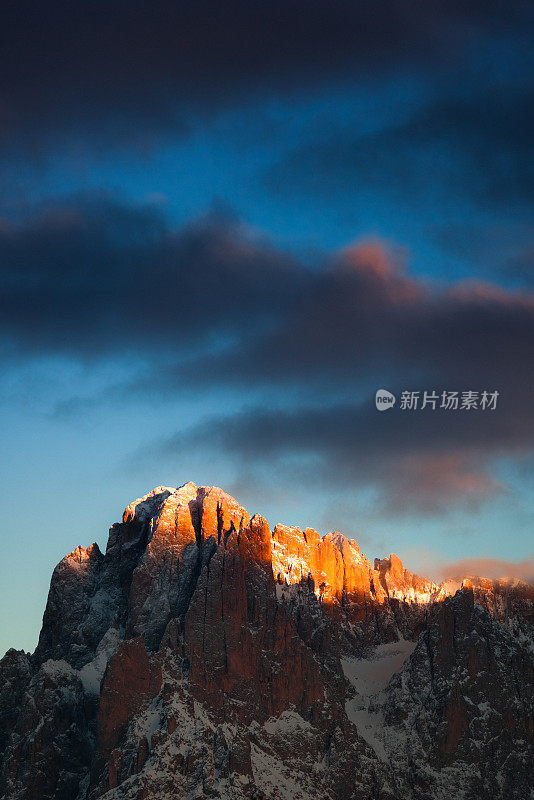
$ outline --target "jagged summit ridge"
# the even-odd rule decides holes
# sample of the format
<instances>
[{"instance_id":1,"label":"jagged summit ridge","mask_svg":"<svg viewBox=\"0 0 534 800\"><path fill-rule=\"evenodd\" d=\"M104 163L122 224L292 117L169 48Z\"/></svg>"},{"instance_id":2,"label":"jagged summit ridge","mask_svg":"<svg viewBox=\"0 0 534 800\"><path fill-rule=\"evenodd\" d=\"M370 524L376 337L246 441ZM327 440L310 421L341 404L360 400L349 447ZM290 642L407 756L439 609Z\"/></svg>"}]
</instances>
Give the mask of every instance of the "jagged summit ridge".
<instances>
[{"instance_id":1,"label":"jagged summit ridge","mask_svg":"<svg viewBox=\"0 0 534 800\"><path fill-rule=\"evenodd\" d=\"M273 530L271 536L271 557L274 576L279 586L291 587L308 580L313 582L314 592L321 601L336 602L367 595L380 604L389 596L410 602L428 603L448 596L451 589L414 575L404 568L399 558L393 553L386 559L375 559L374 568L364 555L360 554L358 544L337 531L320 536L314 529L284 526L279 524ZM128 505L123 516L123 524L137 520L140 525L150 525L149 538L158 537L169 538L171 529L184 531L189 513L193 529L199 524L198 536L206 538L217 533L218 544L223 516L231 517L235 526L249 525L250 515L235 499L218 487L198 486L191 481L175 489L161 485ZM288 595L287 591L279 591L280 598Z\"/></svg>"}]
</instances>

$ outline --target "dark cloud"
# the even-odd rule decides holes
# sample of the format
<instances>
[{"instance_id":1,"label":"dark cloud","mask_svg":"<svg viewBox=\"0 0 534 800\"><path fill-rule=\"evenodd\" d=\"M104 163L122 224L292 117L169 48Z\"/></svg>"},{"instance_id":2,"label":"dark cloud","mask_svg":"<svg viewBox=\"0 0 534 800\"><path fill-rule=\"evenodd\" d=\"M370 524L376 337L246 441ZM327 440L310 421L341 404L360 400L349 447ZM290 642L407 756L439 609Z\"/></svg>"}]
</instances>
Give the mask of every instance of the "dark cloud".
<instances>
[{"instance_id":1,"label":"dark cloud","mask_svg":"<svg viewBox=\"0 0 534 800\"><path fill-rule=\"evenodd\" d=\"M530 293L506 290L481 281L442 285L417 278L407 271L406 252L378 240L361 241L337 254L324 256L322 265L308 268L232 217L216 213L176 231L158 207L125 205L107 196L93 194L49 206L25 222L0 228L1 323L5 339L33 353L62 352L86 356L118 354L128 349L147 354L163 352L168 366L152 378L160 391L216 385L249 387L253 384L312 389L322 395L354 398L353 391L385 379L397 387L401 381L429 380L435 385L455 384L464 388L471 379L495 388L529 382L530 365L534 360L534 299Z\"/></svg>"},{"instance_id":2,"label":"dark cloud","mask_svg":"<svg viewBox=\"0 0 534 800\"><path fill-rule=\"evenodd\" d=\"M387 376L392 383L422 377L437 383L450 379L463 385L474 375L485 383L527 380L534 355L534 299L530 293L509 291L483 282L466 282L440 286L409 274L404 251L377 240L361 241L339 253L325 256L323 264L311 270L229 215L214 214L176 231L157 207L127 205L107 196L83 196L49 206L19 225L5 223L0 230L0 275L3 287L1 303L3 333L20 347L88 355L119 353L130 347L150 352L156 347L172 355L193 344L190 363L161 373L161 383L197 385L215 383L314 386L340 387L340 392ZM199 356L196 345L210 346L215 352Z\"/></svg>"},{"instance_id":3,"label":"dark cloud","mask_svg":"<svg viewBox=\"0 0 534 800\"><path fill-rule=\"evenodd\" d=\"M466 264L472 276L490 276L508 287L521 287L526 288L534 286L534 227L530 220L506 218L476 223L473 219L443 223L431 226L428 232L433 243L450 257Z\"/></svg>"},{"instance_id":4,"label":"dark cloud","mask_svg":"<svg viewBox=\"0 0 534 800\"><path fill-rule=\"evenodd\" d=\"M503 278L507 278L523 286L530 287L534 286L534 244L530 244L522 248L509 259L501 273ZM531 240L534 241L534 232L533 230Z\"/></svg>"},{"instance_id":5,"label":"dark cloud","mask_svg":"<svg viewBox=\"0 0 534 800\"><path fill-rule=\"evenodd\" d=\"M309 488L314 486L345 491L349 489L368 487L375 489L378 495L376 509L394 515L400 513L434 513L452 507L477 508L483 502L508 490L493 474L496 459L503 457L519 457L532 451L534 444L531 421L532 392L521 398L501 398L497 411L402 410L398 407L381 413L374 408L374 396L369 396L359 404L327 404L269 411L259 407L207 420L190 430L165 438L156 449L159 455L173 456L195 447L223 454L253 476L267 467L276 473L282 483L286 477Z\"/></svg>"},{"instance_id":6,"label":"dark cloud","mask_svg":"<svg viewBox=\"0 0 534 800\"><path fill-rule=\"evenodd\" d=\"M335 258L329 268L317 273L296 305L281 317L278 328L231 347L227 354L201 358L188 365L161 371L156 379L162 390L230 386L236 389L271 387L269 399L279 407L269 411L263 406L208 421L188 433L169 438L162 446L164 453L181 452L192 445L211 448L251 468L263 460L282 474L286 468L294 475L296 459L303 483L328 482L345 487L367 485L386 489L381 506L391 513L416 509L430 513L450 504L475 506L507 489L493 474L497 459L523 457L534 449L533 421L534 391L529 375L534 358L534 297L478 283L437 286L407 275L401 262L375 241L348 249ZM381 414L374 409L374 389L386 387L400 397L402 390L433 391L499 391L498 408L494 411L401 410L400 406ZM282 402L288 388L296 392L297 406Z\"/></svg>"},{"instance_id":7,"label":"dark cloud","mask_svg":"<svg viewBox=\"0 0 534 800\"><path fill-rule=\"evenodd\" d=\"M404 120L396 121L376 132L363 135L357 129L329 130L323 140L303 145L270 170L266 177L266 186L277 192L292 192L345 197L363 186L368 190L374 187L393 194L403 203L429 203L443 210L462 202L476 200L478 208L488 207L508 210L510 206L523 207L534 200L534 88L532 68L522 67L528 71L510 82L488 81L479 77L475 83L462 88L442 86L438 97L414 111Z\"/></svg>"},{"instance_id":8,"label":"dark cloud","mask_svg":"<svg viewBox=\"0 0 534 800\"><path fill-rule=\"evenodd\" d=\"M481 34L498 34L519 28L529 16L528 4L497 2L492 3L431 0L421 5L399 0L381 2L342 0L278 0L268 3L258 0L179 2L89 2L74 4L58 0L46 4L30 0L4 6L0 55L0 88L3 143L52 148L75 134L97 142L104 139L146 147L164 133L183 132L186 107L210 111L234 101L247 90L283 92L336 77L350 79L403 64L444 64L460 49L468 49Z\"/></svg>"},{"instance_id":9,"label":"dark cloud","mask_svg":"<svg viewBox=\"0 0 534 800\"><path fill-rule=\"evenodd\" d=\"M253 380L275 385L305 385L319 393L351 390L387 379L392 383L425 380L439 386L448 382L464 387L474 378L485 384L504 386L528 381L530 366L534 357L534 298L528 294L509 292L487 283L468 282L442 286L417 279L405 272L397 257L379 242L368 242L349 248L334 258L328 266L307 280L306 289L273 331L236 343L228 352L206 357L167 376L169 381L189 382L194 386L202 386L204 381L245 385Z\"/></svg>"},{"instance_id":10,"label":"dark cloud","mask_svg":"<svg viewBox=\"0 0 534 800\"><path fill-rule=\"evenodd\" d=\"M305 272L285 254L274 251L234 219L214 214L177 232L170 228L161 212L153 206L131 206L104 196L84 196L46 207L41 213L17 225L5 223L0 230L0 279L4 288L0 299L1 331L13 347L34 353L61 352L86 356L131 351L153 352L159 350L183 353L185 348L209 341L215 335L229 338L245 330L256 331L295 300Z\"/></svg>"},{"instance_id":11,"label":"dark cloud","mask_svg":"<svg viewBox=\"0 0 534 800\"><path fill-rule=\"evenodd\" d=\"M78 198L49 207L20 225L5 225L0 232L0 274L4 289L0 302L3 335L20 354L66 353L81 358L135 353L142 362L154 365L136 381L116 387L110 397L125 399L148 393L154 398L180 393L189 398L223 388L238 402L264 398L254 409L206 421L189 433L169 437L162 450L178 452L194 444L249 464L265 459L270 467L298 469L305 480L330 480L348 487L357 483L388 487L383 507L396 512L413 507L430 512L453 500L475 504L505 490L492 471L496 458L525 456L534 450L534 385L530 379L534 355L534 296L479 282L438 285L409 274L405 252L377 240L366 240L330 256L312 270L275 248L236 219L215 214L176 232L153 206L132 207L102 196ZM497 411L401 411L376 412L373 401L374 391L381 386L399 394L403 390L500 391ZM80 404L88 400L63 398L63 414Z\"/></svg>"}]
</instances>

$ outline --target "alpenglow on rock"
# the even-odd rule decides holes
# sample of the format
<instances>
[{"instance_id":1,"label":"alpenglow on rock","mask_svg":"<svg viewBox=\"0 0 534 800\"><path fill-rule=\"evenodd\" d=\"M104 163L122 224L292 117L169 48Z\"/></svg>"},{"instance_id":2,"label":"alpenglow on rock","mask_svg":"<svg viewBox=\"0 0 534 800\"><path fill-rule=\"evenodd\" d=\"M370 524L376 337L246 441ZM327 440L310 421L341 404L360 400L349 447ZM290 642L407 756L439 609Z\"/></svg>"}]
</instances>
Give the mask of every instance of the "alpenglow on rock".
<instances>
[{"instance_id":1,"label":"alpenglow on rock","mask_svg":"<svg viewBox=\"0 0 534 800\"><path fill-rule=\"evenodd\" d=\"M534 793L533 753L534 685L534 588L521 582L478 580L439 585L409 572L395 555L369 562L355 543L336 531L322 537L314 530L277 525L272 532L262 516L252 516L221 489L188 483L176 489L160 487L128 505L120 522L111 527L105 555L96 546L78 547L54 569L38 646L32 655L10 649L0 663L0 796L9 800L160 800L192 798L310 800L523 800Z\"/></svg>"}]
</instances>

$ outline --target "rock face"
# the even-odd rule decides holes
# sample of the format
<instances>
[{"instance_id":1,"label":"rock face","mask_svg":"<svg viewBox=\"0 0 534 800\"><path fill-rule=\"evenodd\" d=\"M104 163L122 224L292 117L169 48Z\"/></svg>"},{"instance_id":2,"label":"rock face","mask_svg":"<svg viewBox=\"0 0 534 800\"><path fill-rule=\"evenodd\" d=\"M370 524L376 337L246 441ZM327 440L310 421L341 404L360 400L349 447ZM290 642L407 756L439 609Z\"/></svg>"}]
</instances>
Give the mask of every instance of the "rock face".
<instances>
[{"instance_id":1,"label":"rock face","mask_svg":"<svg viewBox=\"0 0 534 800\"><path fill-rule=\"evenodd\" d=\"M313 530L276 526L272 532L263 517L250 515L221 489L188 483L176 490L162 486L127 506L121 522L111 527L105 556L96 545L75 550L54 569L38 647L32 656L10 649L0 663L0 796L10 800L127 800L185 798L328 800L519 799L533 793L534 691L534 588L525 584L480 580L467 582L457 592L410 573L395 555L370 563L355 543L337 532L322 537Z\"/></svg>"}]
</instances>

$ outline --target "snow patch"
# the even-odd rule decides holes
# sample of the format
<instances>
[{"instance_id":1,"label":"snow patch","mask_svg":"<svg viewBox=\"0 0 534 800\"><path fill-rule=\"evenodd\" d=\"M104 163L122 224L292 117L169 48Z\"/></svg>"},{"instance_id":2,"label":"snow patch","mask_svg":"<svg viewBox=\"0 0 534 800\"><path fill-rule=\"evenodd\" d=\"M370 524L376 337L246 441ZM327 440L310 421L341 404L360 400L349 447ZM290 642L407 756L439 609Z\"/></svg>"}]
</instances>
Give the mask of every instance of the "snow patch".
<instances>
[{"instance_id":1,"label":"snow patch","mask_svg":"<svg viewBox=\"0 0 534 800\"><path fill-rule=\"evenodd\" d=\"M393 675L400 671L405 660L415 650L416 642L401 639L398 641L377 646L366 659L345 658L340 660L345 676L361 695L370 696L383 690Z\"/></svg>"},{"instance_id":2,"label":"snow patch","mask_svg":"<svg viewBox=\"0 0 534 800\"><path fill-rule=\"evenodd\" d=\"M138 739L145 735L151 750L152 748L152 735L162 728L162 712L159 704L159 700L156 698L145 711L140 714L136 720L135 727L135 734Z\"/></svg>"},{"instance_id":3,"label":"snow patch","mask_svg":"<svg viewBox=\"0 0 534 800\"><path fill-rule=\"evenodd\" d=\"M79 676L85 691L88 696L97 698L100 694L100 688L102 679L109 660L116 651L122 638L121 632L115 628L110 628L102 638L96 650L95 657L92 661L85 665L79 672Z\"/></svg>"},{"instance_id":4,"label":"snow patch","mask_svg":"<svg viewBox=\"0 0 534 800\"><path fill-rule=\"evenodd\" d=\"M283 735L308 732L312 730L311 724L305 720L296 712L289 710L285 710L276 718L270 718L263 726L267 733L271 735Z\"/></svg>"},{"instance_id":5,"label":"snow patch","mask_svg":"<svg viewBox=\"0 0 534 800\"><path fill-rule=\"evenodd\" d=\"M49 659L41 665L41 670L44 674L53 679L57 679L63 677L71 677L77 674L75 669L70 664L64 660L57 660Z\"/></svg>"},{"instance_id":6,"label":"snow patch","mask_svg":"<svg viewBox=\"0 0 534 800\"><path fill-rule=\"evenodd\" d=\"M296 776L291 771L286 764L272 755L266 752L251 742L251 762L254 781L257 787L264 791L266 796L275 800L314 800L318 797L324 798L324 794L319 788L314 786L312 773L308 779L302 782L296 780Z\"/></svg>"},{"instance_id":7,"label":"snow patch","mask_svg":"<svg viewBox=\"0 0 534 800\"><path fill-rule=\"evenodd\" d=\"M379 710L380 704L375 703L394 675L400 671L405 661L415 649L416 642L402 640L377 646L366 659L344 658L341 662L345 676L356 690L356 695L345 702L345 709L348 719L355 724L360 737L364 739L382 761L387 761L387 756L383 741L384 720L383 713Z\"/></svg>"}]
</instances>

